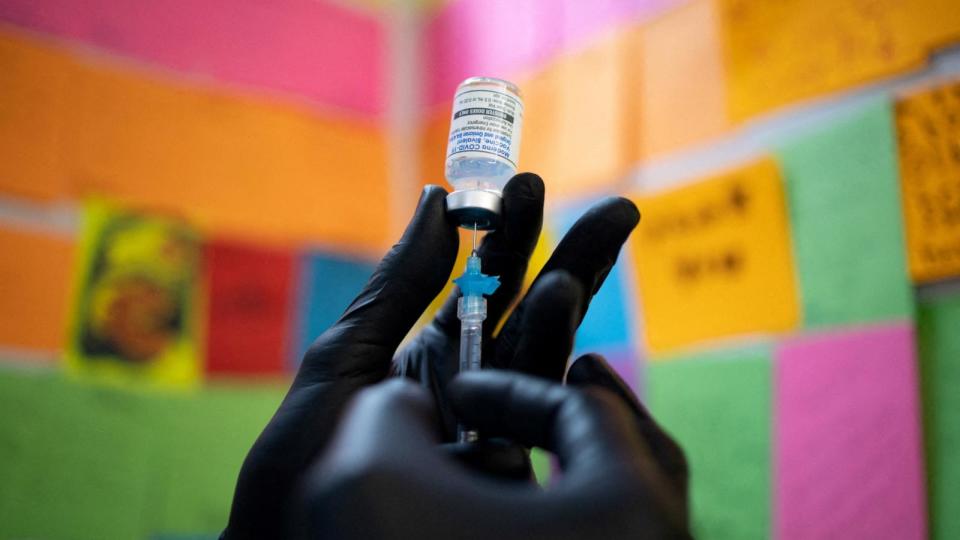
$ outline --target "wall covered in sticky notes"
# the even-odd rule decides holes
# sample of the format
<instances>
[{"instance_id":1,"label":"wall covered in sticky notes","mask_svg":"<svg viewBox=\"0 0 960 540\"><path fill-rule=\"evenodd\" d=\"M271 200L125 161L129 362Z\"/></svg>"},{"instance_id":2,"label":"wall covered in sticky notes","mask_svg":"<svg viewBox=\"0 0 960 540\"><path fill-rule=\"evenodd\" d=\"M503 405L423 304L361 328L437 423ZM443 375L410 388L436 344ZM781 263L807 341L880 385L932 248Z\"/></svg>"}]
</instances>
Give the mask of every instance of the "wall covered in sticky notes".
<instances>
[{"instance_id":1,"label":"wall covered in sticky notes","mask_svg":"<svg viewBox=\"0 0 960 540\"><path fill-rule=\"evenodd\" d=\"M523 286L526 290L578 217L606 195L628 196L638 204L643 219L595 293L575 335L574 355L600 353L683 446L691 466L691 528L698 538L956 538L960 460L956 401L960 216L960 9L954 1L570 0L379 0L170 1L147 6L104 0L8 0L0 5L0 411L0 511L0 538L215 538L224 525L237 469L312 342L340 317L375 270L378 257L399 237L420 184L442 183L451 96L467 76L494 76L517 82L526 102L520 166L544 177L548 204ZM456 288L448 283L410 333L420 331ZM464 232L454 274L463 269L470 237ZM547 455L535 454L539 479L550 466Z\"/></svg>"}]
</instances>

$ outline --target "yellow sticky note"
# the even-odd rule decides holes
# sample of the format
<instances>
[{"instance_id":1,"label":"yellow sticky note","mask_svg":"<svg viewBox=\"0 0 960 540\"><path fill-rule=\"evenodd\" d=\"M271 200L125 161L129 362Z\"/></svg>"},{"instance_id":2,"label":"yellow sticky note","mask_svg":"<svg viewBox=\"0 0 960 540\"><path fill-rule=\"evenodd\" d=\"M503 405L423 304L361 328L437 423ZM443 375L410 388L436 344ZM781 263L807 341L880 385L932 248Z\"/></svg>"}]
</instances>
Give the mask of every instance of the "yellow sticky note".
<instances>
[{"instance_id":1,"label":"yellow sticky note","mask_svg":"<svg viewBox=\"0 0 960 540\"><path fill-rule=\"evenodd\" d=\"M100 203L89 203L85 209L78 274L75 281L74 306L66 350L66 364L69 372L115 384L137 383L152 386L189 386L200 378L201 364L198 349L196 293L198 283L199 241L193 231L177 220L147 216L110 207Z\"/></svg>"},{"instance_id":2,"label":"yellow sticky note","mask_svg":"<svg viewBox=\"0 0 960 540\"><path fill-rule=\"evenodd\" d=\"M720 6L727 67L730 75L729 100L731 115L736 119L743 119L795 101L846 88L922 65L931 50L960 38L960 9L955 0L837 0L822 2L803 0L717 0Z\"/></svg>"},{"instance_id":3,"label":"yellow sticky note","mask_svg":"<svg viewBox=\"0 0 960 540\"><path fill-rule=\"evenodd\" d=\"M526 291L538 276L548 261L559 241L554 231L545 225L542 231L529 260L527 271L525 276L523 289Z\"/></svg>"},{"instance_id":4,"label":"yellow sticky note","mask_svg":"<svg viewBox=\"0 0 960 540\"><path fill-rule=\"evenodd\" d=\"M917 282L925 282L960 275L960 81L917 93L898 102L896 106L896 121L898 133L900 173L909 265L912 278Z\"/></svg>"},{"instance_id":5,"label":"yellow sticky note","mask_svg":"<svg viewBox=\"0 0 960 540\"><path fill-rule=\"evenodd\" d=\"M642 301L645 336L651 352L660 353L714 339L744 334L782 332L796 327L799 319L796 279L794 274L782 182L775 162L765 159L745 167L665 193L639 197L635 199L643 217L639 228L630 238Z\"/></svg>"}]
</instances>

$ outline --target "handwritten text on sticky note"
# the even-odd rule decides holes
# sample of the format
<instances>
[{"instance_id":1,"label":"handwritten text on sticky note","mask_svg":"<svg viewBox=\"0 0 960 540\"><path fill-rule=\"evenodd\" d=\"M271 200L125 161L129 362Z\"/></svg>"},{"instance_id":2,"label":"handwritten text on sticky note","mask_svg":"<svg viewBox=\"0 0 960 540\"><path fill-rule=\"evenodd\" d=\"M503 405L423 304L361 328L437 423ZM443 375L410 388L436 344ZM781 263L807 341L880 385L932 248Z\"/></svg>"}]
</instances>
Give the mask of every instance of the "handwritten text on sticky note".
<instances>
[{"instance_id":1,"label":"handwritten text on sticky note","mask_svg":"<svg viewBox=\"0 0 960 540\"><path fill-rule=\"evenodd\" d=\"M729 95L730 114L736 119L743 119L795 101L842 89L922 65L930 51L960 37L960 10L956 9L955 0L837 0L830 2L813 2L802 0L721 0L721 25L730 80Z\"/></svg>"},{"instance_id":2,"label":"handwritten text on sticky note","mask_svg":"<svg viewBox=\"0 0 960 540\"><path fill-rule=\"evenodd\" d=\"M896 104L896 113L903 205L911 275L915 281L930 281L960 274L960 81L912 95Z\"/></svg>"},{"instance_id":3,"label":"handwritten text on sticky note","mask_svg":"<svg viewBox=\"0 0 960 540\"><path fill-rule=\"evenodd\" d=\"M663 194L638 197L637 202L644 219L632 240L643 307L646 339L653 352L660 352L710 339L740 334L783 331L794 327L798 320L798 305L781 179L776 165L771 160L762 160L746 167Z\"/></svg>"}]
</instances>

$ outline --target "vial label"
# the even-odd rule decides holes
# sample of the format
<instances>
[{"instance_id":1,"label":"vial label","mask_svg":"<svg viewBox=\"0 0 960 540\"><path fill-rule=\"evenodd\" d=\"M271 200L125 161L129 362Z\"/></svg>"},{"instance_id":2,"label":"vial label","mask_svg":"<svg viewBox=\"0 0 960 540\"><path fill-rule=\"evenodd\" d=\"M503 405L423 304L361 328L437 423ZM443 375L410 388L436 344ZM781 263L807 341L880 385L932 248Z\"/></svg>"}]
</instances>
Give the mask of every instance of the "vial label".
<instances>
[{"instance_id":1,"label":"vial label","mask_svg":"<svg viewBox=\"0 0 960 540\"><path fill-rule=\"evenodd\" d=\"M518 161L523 111L523 104L513 96L499 91L467 88L455 95L447 155L448 159L454 156L467 158L496 156L510 162L515 170Z\"/></svg>"}]
</instances>

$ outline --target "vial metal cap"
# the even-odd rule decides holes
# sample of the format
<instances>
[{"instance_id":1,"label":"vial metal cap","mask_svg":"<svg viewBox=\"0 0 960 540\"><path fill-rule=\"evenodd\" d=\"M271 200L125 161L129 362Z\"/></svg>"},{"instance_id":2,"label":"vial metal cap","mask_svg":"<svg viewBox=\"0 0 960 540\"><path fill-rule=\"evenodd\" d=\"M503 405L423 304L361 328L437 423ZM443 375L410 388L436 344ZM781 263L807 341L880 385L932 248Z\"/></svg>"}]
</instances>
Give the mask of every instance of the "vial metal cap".
<instances>
[{"instance_id":1,"label":"vial metal cap","mask_svg":"<svg viewBox=\"0 0 960 540\"><path fill-rule=\"evenodd\" d=\"M502 208L502 196L494 191L474 189L468 190L455 191L447 195L446 199L447 211L461 227L471 229L475 227L479 230L491 230L499 227Z\"/></svg>"}]
</instances>

